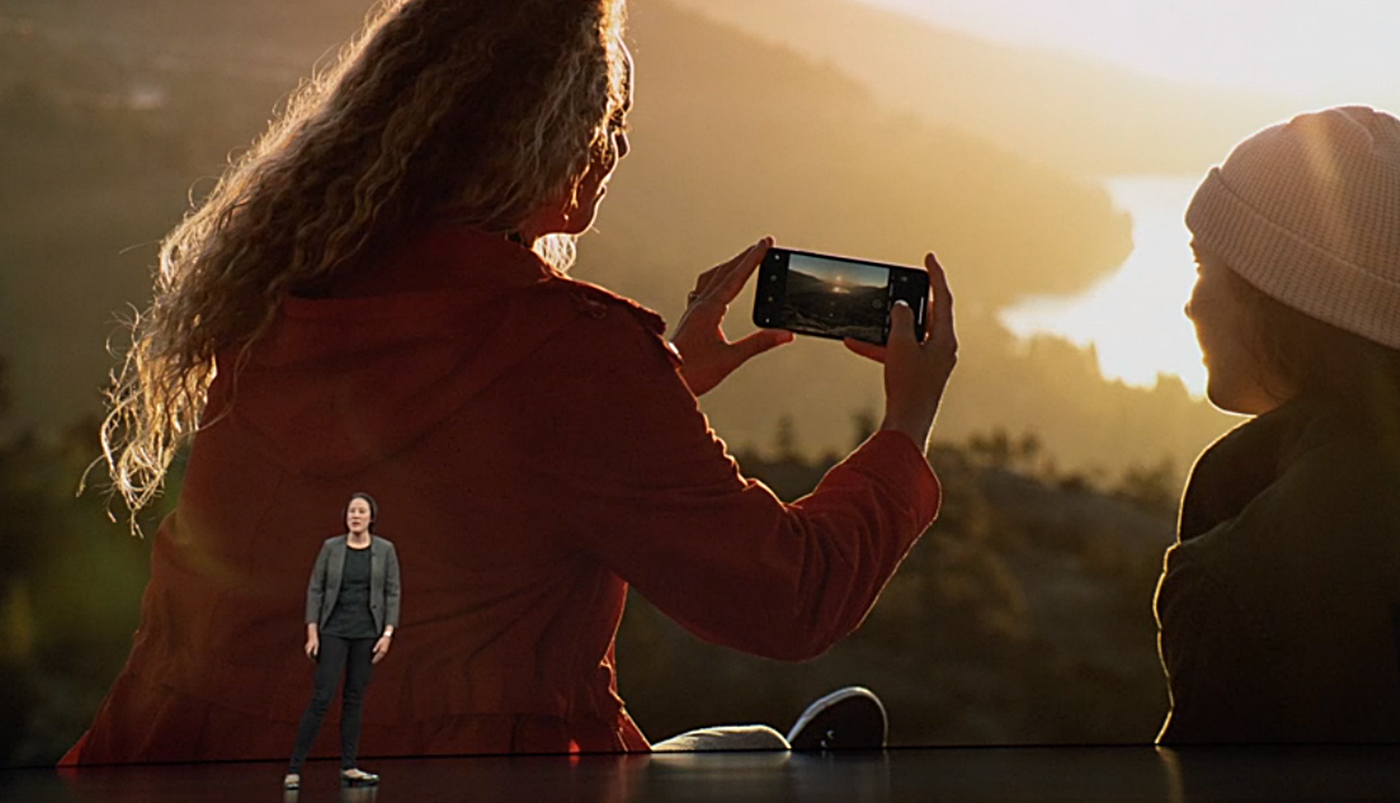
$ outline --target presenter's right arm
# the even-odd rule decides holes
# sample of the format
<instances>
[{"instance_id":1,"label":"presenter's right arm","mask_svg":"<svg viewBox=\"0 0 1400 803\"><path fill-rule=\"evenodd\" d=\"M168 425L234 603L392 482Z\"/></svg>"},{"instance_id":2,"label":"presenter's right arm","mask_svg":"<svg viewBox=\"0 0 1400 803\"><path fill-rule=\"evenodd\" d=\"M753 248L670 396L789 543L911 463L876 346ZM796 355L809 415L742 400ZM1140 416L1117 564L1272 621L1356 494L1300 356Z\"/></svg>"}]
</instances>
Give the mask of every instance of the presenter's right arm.
<instances>
[{"instance_id":1,"label":"presenter's right arm","mask_svg":"<svg viewBox=\"0 0 1400 803\"><path fill-rule=\"evenodd\" d=\"M313 569L308 587L305 619L306 623L306 641L304 650L309 659L315 660L319 652L319 639L318 626L324 593L326 571L328 563L330 545L328 541L322 548Z\"/></svg>"}]
</instances>

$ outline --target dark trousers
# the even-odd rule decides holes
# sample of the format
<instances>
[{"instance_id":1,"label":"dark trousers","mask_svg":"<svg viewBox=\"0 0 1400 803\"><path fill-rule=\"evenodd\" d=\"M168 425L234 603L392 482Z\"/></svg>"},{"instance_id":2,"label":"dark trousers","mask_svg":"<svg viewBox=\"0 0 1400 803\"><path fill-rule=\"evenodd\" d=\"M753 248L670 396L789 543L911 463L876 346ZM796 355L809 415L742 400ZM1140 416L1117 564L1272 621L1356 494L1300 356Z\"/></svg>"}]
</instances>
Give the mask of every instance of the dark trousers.
<instances>
[{"instance_id":1,"label":"dark trousers","mask_svg":"<svg viewBox=\"0 0 1400 803\"><path fill-rule=\"evenodd\" d=\"M344 675L343 701L340 728L342 769L350 769L356 767L358 744L361 730L363 697L372 672L372 661L375 638L350 639L321 634L312 699L302 718L290 766L290 772L299 773L317 735L337 687Z\"/></svg>"}]
</instances>

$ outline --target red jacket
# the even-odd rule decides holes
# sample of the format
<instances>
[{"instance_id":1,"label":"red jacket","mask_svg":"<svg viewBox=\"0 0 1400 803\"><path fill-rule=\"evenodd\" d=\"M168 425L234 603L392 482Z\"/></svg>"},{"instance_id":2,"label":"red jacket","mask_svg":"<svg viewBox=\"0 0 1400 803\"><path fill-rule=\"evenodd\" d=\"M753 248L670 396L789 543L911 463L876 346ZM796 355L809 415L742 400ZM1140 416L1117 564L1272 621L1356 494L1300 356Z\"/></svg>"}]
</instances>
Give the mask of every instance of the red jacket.
<instances>
[{"instance_id":1,"label":"red jacket","mask_svg":"<svg viewBox=\"0 0 1400 803\"><path fill-rule=\"evenodd\" d=\"M758 655L795 661L820 654L856 628L939 505L939 485L916 446L902 433L879 433L828 474L814 493L789 506L738 471L682 380L658 316L622 298L555 272L525 248L471 231L439 228L365 272L340 279L330 299L288 299L274 328L235 379L232 355L221 357L201 430L191 451L177 509L154 536L150 579L132 652L91 727L63 763L282 758L289 753L312 686L301 620L308 575L323 539L343 529L343 509L352 491L369 491L381 502L380 529L398 545L403 581L402 625L368 689L361 751L367 755L648 750L618 695L613 646L629 584L700 638ZM333 754L335 706L315 754Z\"/></svg>"}]
</instances>

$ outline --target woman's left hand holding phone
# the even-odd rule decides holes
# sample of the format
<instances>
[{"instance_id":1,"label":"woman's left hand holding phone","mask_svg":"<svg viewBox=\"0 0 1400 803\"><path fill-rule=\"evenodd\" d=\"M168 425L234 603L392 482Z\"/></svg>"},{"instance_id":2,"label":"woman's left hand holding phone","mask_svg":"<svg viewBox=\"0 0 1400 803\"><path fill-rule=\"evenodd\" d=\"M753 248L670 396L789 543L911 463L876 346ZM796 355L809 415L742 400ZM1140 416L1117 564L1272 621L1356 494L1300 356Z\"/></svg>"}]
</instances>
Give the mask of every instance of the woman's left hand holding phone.
<instances>
[{"instance_id":1,"label":"woman's left hand holding phone","mask_svg":"<svg viewBox=\"0 0 1400 803\"><path fill-rule=\"evenodd\" d=\"M763 329L731 343L725 336L721 327L729 305L739 294L773 244L772 238L765 237L732 259L703 273L697 278L694 291L689 294L687 308L675 327L671 341L682 358L681 376L696 397L710 391L741 365L757 355L793 340L794 335L789 331Z\"/></svg>"}]
</instances>

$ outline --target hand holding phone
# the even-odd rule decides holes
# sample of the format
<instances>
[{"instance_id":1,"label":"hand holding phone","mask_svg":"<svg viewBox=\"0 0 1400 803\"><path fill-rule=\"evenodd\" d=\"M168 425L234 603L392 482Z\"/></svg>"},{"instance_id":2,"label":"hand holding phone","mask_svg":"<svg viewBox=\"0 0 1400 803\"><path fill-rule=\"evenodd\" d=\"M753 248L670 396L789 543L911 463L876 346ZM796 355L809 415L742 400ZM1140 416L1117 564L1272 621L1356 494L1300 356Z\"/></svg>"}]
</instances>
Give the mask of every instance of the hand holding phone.
<instances>
[{"instance_id":1,"label":"hand holding phone","mask_svg":"<svg viewBox=\"0 0 1400 803\"><path fill-rule=\"evenodd\" d=\"M783 331L761 330L731 343L721 329L729 305L738 295L772 245L772 238L765 237L730 260L702 273L696 280L695 289L689 294L687 308L675 327L670 341L682 358L681 375L693 394L698 397L709 391L746 361L763 352L792 340L792 334Z\"/></svg>"},{"instance_id":2,"label":"hand holding phone","mask_svg":"<svg viewBox=\"0 0 1400 803\"><path fill-rule=\"evenodd\" d=\"M944 271L932 253L925 258L931 289L926 311L928 335L916 340L913 331L914 312L899 304L891 311L892 329L887 345L882 347L861 340L845 339L845 345L856 353L884 364L886 407L881 429L905 432L921 449L925 448L944 390L957 361L957 342L952 309L953 300Z\"/></svg>"}]
</instances>

